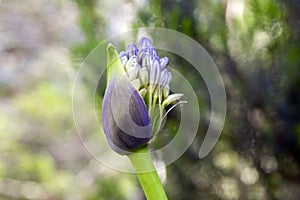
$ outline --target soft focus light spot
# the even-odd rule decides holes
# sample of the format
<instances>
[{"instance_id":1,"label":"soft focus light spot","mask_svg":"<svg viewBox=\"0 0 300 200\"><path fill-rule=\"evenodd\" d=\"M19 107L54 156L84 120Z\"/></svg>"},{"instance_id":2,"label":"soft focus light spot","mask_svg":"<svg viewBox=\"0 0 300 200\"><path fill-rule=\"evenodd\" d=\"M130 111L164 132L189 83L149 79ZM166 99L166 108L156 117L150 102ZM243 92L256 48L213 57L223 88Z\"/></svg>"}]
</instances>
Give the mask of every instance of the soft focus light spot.
<instances>
[{"instance_id":1,"label":"soft focus light spot","mask_svg":"<svg viewBox=\"0 0 300 200\"><path fill-rule=\"evenodd\" d=\"M222 193L220 195L223 199L225 196L225 199L239 199L239 190L237 182L235 179L228 178L224 178L221 183L221 187Z\"/></svg>"},{"instance_id":2,"label":"soft focus light spot","mask_svg":"<svg viewBox=\"0 0 300 200\"><path fill-rule=\"evenodd\" d=\"M216 167L224 169L229 169L233 167L235 165L236 159L235 155L232 152L232 154L227 152L223 152L221 153L220 153L216 156L213 158L213 162Z\"/></svg>"},{"instance_id":3,"label":"soft focus light spot","mask_svg":"<svg viewBox=\"0 0 300 200\"><path fill-rule=\"evenodd\" d=\"M106 7L106 10L108 14L106 15L107 19L107 24L108 28L107 29L108 35L113 35L129 30L134 19L137 9L133 4L125 1L110 1L108 0L101 4L102 6ZM137 5L140 6L144 5L141 1L141 5Z\"/></svg>"},{"instance_id":4,"label":"soft focus light spot","mask_svg":"<svg viewBox=\"0 0 300 200\"><path fill-rule=\"evenodd\" d=\"M245 168L241 171L240 178L246 185L252 185L256 183L258 181L259 177L258 172L253 168L247 167Z\"/></svg>"},{"instance_id":5,"label":"soft focus light spot","mask_svg":"<svg viewBox=\"0 0 300 200\"><path fill-rule=\"evenodd\" d=\"M272 156L266 156L262 157L260 165L263 170L267 173L271 173L277 169L278 165L276 158Z\"/></svg>"},{"instance_id":6,"label":"soft focus light spot","mask_svg":"<svg viewBox=\"0 0 300 200\"><path fill-rule=\"evenodd\" d=\"M21 193L25 198L30 199L44 199L48 198L43 188L38 184L36 182L28 181L29 182L24 182L21 187Z\"/></svg>"},{"instance_id":7,"label":"soft focus light spot","mask_svg":"<svg viewBox=\"0 0 300 200\"><path fill-rule=\"evenodd\" d=\"M14 199L20 198L20 181L12 179L3 179L5 180L1 180L0 185L0 193L5 195L6 196L10 197Z\"/></svg>"},{"instance_id":8,"label":"soft focus light spot","mask_svg":"<svg viewBox=\"0 0 300 200\"><path fill-rule=\"evenodd\" d=\"M98 162L94 160L90 160L89 164L87 165L77 174L75 178L82 187L90 187L97 178L98 177L104 172L104 169L100 167Z\"/></svg>"},{"instance_id":9,"label":"soft focus light spot","mask_svg":"<svg viewBox=\"0 0 300 200\"><path fill-rule=\"evenodd\" d=\"M134 195L138 192L138 188L131 182L133 181L129 179L125 177L121 179L120 180L120 189L122 193L123 193L125 197L128 197L125 199L135 199L133 198L137 195Z\"/></svg>"},{"instance_id":10,"label":"soft focus light spot","mask_svg":"<svg viewBox=\"0 0 300 200\"><path fill-rule=\"evenodd\" d=\"M229 0L227 1L226 14L226 19L227 23L232 23L230 22L234 19L242 19L244 11L244 7L245 5L244 0Z\"/></svg>"},{"instance_id":11,"label":"soft focus light spot","mask_svg":"<svg viewBox=\"0 0 300 200\"><path fill-rule=\"evenodd\" d=\"M147 1L145 0L134 0L133 3L134 1L134 5L135 5L140 9L144 7L146 5Z\"/></svg>"},{"instance_id":12,"label":"soft focus light spot","mask_svg":"<svg viewBox=\"0 0 300 200\"><path fill-rule=\"evenodd\" d=\"M255 49L259 50L264 48L268 46L272 39L270 35L266 32L265 31L262 31L258 32L254 35L253 46Z\"/></svg>"}]
</instances>

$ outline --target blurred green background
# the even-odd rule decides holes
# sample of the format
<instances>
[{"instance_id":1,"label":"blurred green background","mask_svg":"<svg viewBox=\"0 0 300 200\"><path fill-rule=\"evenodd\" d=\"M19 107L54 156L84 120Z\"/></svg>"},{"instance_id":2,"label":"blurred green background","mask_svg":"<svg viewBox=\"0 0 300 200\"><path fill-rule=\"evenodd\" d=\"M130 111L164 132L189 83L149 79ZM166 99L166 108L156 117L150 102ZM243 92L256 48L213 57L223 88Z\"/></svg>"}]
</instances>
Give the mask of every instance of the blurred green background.
<instances>
[{"instance_id":1,"label":"blurred green background","mask_svg":"<svg viewBox=\"0 0 300 200\"><path fill-rule=\"evenodd\" d=\"M49 200L70 199L74 200L119 199L142 200L144 196L134 175L118 172L101 165L93 159L85 150L77 137L72 114L72 86L77 70L84 59L97 44L108 37L127 30L144 26L164 27L183 32L197 41L207 50L218 67L224 80L227 94L227 119L220 139L211 154L203 159L198 159L198 151L209 122L208 117L202 117L197 137L186 153L178 160L166 168L165 188L169 199L176 200L220 199L229 200L241 199L266 200L270 199L287 200L297 200L300 196L300 28L300 5L297 0L193 0L189 1L177 0L154 1L138 0L72 0L28 0L23 2L18 0L2 0L0 7L0 194L0 200L17 199L45 199ZM184 71L199 96L201 116L209 116L210 103L205 86L201 80L191 71ZM171 133L176 125L176 114L172 113L166 131ZM174 62L178 67L183 61L176 59Z\"/></svg>"}]
</instances>

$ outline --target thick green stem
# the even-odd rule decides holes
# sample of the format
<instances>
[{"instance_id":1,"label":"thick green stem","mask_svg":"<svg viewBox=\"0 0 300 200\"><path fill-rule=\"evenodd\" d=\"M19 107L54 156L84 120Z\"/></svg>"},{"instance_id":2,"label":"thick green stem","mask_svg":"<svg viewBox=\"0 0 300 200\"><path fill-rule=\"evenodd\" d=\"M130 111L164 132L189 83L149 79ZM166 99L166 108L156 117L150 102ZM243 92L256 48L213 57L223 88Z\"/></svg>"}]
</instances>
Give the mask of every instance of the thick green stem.
<instances>
[{"instance_id":1,"label":"thick green stem","mask_svg":"<svg viewBox=\"0 0 300 200\"><path fill-rule=\"evenodd\" d=\"M164 190L155 168L147 147L144 147L139 149L135 152L128 155L128 156L132 164L136 171L138 179L144 191L147 200L167 200L167 197Z\"/></svg>"}]
</instances>

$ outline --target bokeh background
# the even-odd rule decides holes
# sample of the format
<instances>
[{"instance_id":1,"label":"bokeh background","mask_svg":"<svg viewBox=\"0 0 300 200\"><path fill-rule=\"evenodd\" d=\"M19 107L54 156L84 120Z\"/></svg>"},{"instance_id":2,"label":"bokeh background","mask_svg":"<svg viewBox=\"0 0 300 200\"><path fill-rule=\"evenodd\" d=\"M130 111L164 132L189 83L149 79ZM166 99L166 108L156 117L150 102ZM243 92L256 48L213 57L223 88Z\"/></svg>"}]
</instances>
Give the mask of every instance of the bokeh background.
<instances>
[{"instance_id":1,"label":"bokeh background","mask_svg":"<svg viewBox=\"0 0 300 200\"><path fill-rule=\"evenodd\" d=\"M17 199L49 200L70 199L105 200L128 199L138 200L145 199L135 176L110 169L97 162L85 150L77 137L72 114L72 85L77 71L84 59L95 46L106 38L121 32L144 26L166 27L184 33L199 42L210 54L220 70L225 84L227 96L227 116L225 126L219 141L212 152L203 159L198 159L198 151L209 122L209 117L202 117L196 139L186 153L178 160L166 168L165 187L169 199L176 200L220 199L229 200L241 199L262 200L274 199L283 200L296 200L300 198L300 31L300 5L297 0L175 0L155 1L135 0L38 0L2 0L0 7L0 194L0 200ZM205 86L202 81L193 71L185 68L184 72L198 94L202 116L209 116L210 103ZM173 133L178 121L174 110L164 131ZM171 61L182 70L183 60L175 59Z\"/></svg>"}]
</instances>

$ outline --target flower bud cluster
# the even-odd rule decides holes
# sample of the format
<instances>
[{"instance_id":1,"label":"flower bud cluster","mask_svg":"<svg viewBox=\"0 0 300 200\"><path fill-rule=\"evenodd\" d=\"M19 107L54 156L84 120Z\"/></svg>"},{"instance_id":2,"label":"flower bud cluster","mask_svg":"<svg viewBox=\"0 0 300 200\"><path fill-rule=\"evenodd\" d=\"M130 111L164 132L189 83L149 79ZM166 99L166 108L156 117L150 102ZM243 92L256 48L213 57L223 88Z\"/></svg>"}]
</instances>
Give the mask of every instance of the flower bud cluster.
<instances>
[{"instance_id":1,"label":"flower bud cluster","mask_svg":"<svg viewBox=\"0 0 300 200\"><path fill-rule=\"evenodd\" d=\"M169 64L169 60L167 57L159 58L156 49L154 48L150 39L143 37L140 41L139 48L134 44L127 45L126 52L118 53L112 45L108 45L107 50L108 63L107 72L107 86L103 100L102 109L102 119L103 129L109 144L113 150L120 154L126 154L148 144L152 137L161 130L163 121L169 112L178 104L187 102L180 100L183 94L170 94L170 83L172 79L172 75L168 68ZM171 104L176 104L172 106L165 112L165 108Z\"/></svg>"},{"instance_id":2,"label":"flower bud cluster","mask_svg":"<svg viewBox=\"0 0 300 200\"><path fill-rule=\"evenodd\" d=\"M139 92L144 99L147 106L151 113L151 107L157 103L161 106L166 106L172 103L175 103L179 101L182 94L170 95L170 87L169 85L172 79L172 75L168 68L169 64L169 60L167 57L159 58L156 50L152 44L151 40L147 37L143 37L140 41L139 48L133 43L129 44L126 49L126 53L125 51L120 52L119 55L123 66L130 80L134 86Z\"/></svg>"}]
</instances>

